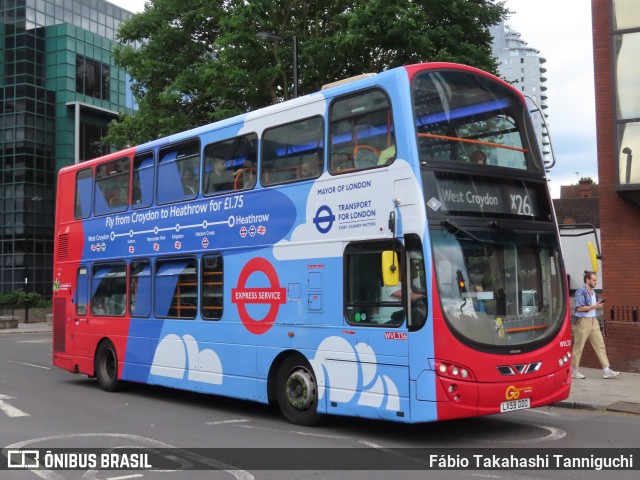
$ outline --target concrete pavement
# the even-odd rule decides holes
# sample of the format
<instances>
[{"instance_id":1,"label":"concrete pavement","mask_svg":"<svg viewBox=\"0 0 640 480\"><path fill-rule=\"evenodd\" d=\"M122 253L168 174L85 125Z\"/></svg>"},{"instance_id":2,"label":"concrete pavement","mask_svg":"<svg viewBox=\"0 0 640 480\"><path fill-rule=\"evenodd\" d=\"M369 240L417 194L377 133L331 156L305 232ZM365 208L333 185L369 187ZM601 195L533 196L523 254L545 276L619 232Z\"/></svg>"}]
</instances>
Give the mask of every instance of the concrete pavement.
<instances>
[{"instance_id":1,"label":"concrete pavement","mask_svg":"<svg viewBox=\"0 0 640 480\"><path fill-rule=\"evenodd\" d=\"M614 411L640 415L640 374L623 372L617 377L613 379L603 379L601 369L580 368L580 371L587 377L583 379L573 379L571 390L569 398L556 404L556 406L571 408ZM45 322L40 323L19 323L17 328L4 329L0 330L0 335L30 333L52 333L52 327Z\"/></svg>"},{"instance_id":2,"label":"concrete pavement","mask_svg":"<svg viewBox=\"0 0 640 480\"><path fill-rule=\"evenodd\" d=\"M602 379L603 373L601 369L581 368L580 372L585 375L586 379L573 379L569 398L556 404L563 407L615 411L636 414L640 414L640 374L623 372L618 377L611 379Z\"/></svg>"}]
</instances>

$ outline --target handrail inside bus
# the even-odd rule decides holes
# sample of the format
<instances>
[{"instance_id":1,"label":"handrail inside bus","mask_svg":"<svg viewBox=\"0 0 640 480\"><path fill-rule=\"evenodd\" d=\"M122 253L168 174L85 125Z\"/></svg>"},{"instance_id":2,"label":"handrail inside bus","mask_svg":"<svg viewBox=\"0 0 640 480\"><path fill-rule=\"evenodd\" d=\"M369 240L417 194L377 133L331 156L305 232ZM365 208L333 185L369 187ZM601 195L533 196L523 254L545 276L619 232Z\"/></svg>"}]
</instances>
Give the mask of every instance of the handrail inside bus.
<instances>
[{"instance_id":1,"label":"handrail inside bus","mask_svg":"<svg viewBox=\"0 0 640 480\"><path fill-rule=\"evenodd\" d=\"M545 325L535 325L523 327L514 327L505 329L506 333L513 333L527 331L535 330L544 329L548 328L548 325L544 324Z\"/></svg>"},{"instance_id":2,"label":"handrail inside bus","mask_svg":"<svg viewBox=\"0 0 640 480\"><path fill-rule=\"evenodd\" d=\"M432 138L455 141L474 144L499 148L517 151L524 153L528 153L528 149L527 149L489 142L482 141L458 137L454 137L450 136L434 134L422 133L418 133L418 137L423 137Z\"/></svg>"}]
</instances>

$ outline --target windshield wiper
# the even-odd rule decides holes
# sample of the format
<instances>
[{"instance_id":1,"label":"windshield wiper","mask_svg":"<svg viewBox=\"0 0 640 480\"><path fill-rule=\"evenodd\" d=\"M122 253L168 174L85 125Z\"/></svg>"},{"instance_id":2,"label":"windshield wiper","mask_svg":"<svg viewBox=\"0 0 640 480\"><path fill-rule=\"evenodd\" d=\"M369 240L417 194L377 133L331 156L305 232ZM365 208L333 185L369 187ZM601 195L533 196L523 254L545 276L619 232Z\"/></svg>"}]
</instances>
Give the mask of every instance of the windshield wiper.
<instances>
[{"instance_id":1,"label":"windshield wiper","mask_svg":"<svg viewBox=\"0 0 640 480\"><path fill-rule=\"evenodd\" d=\"M492 240L479 238L468 230L467 229L456 224L447 219L441 221L441 225L447 229L451 233L457 236L461 233L467 236L471 239L481 243L485 243L497 245L499 243Z\"/></svg>"}]
</instances>

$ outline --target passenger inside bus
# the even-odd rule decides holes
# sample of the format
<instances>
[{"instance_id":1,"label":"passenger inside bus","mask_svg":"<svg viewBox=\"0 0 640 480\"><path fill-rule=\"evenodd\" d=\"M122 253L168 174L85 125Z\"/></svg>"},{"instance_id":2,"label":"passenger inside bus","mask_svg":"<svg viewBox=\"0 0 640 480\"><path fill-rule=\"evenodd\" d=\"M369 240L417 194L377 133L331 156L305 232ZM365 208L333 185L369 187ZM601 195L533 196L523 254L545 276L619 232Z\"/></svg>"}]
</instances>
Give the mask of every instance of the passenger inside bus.
<instances>
[{"instance_id":1,"label":"passenger inside bus","mask_svg":"<svg viewBox=\"0 0 640 480\"><path fill-rule=\"evenodd\" d=\"M299 179L315 178L319 176L321 171L320 165L320 161L316 153L304 156L300 165L299 172Z\"/></svg>"},{"instance_id":2,"label":"passenger inside bus","mask_svg":"<svg viewBox=\"0 0 640 480\"><path fill-rule=\"evenodd\" d=\"M104 297L94 297L92 301L92 314L97 315L106 315L107 313L107 309L105 304L106 302L106 298Z\"/></svg>"},{"instance_id":3,"label":"passenger inside bus","mask_svg":"<svg viewBox=\"0 0 640 480\"><path fill-rule=\"evenodd\" d=\"M470 162L475 164L479 164L483 165L487 163L487 156L484 152L480 150L475 150L477 151L472 152L470 156Z\"/></svg>"},{"instance_id":4,"label":"passenger inside bus","mask_svg":"<svg viewBox=\"0 0 640 480\"><path fill-rule=\"evenodd\" d=\"M232 172L226 168L226 161L222 158L218 157L213 160L212 168L208 175L206 192L233 190L234 186L234 177Z\"/></svg>"},{"instance_id":5,"label":"passenger inside bus","mask_svg":"<svg viewBox=\"0 0 640 480\"><path fill-rule=\"evenodd\" d=\"M181 181L183 189L185 195L194 195L198 193L198 182L194 175L192 168L185 168L182 173Z\"/></svg>"}]
</instances>

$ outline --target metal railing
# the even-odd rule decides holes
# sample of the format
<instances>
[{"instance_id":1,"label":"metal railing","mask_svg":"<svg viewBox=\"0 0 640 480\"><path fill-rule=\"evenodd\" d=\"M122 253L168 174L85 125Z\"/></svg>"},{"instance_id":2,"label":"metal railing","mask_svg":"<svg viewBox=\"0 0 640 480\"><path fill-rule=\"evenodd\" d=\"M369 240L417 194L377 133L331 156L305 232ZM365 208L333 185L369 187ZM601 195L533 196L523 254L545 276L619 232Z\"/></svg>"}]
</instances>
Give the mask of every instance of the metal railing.
<instances>
[{"instance_id":1,"label":"metal railing","mask_svg":"<svg viewBox=\"0 0 640 480\"><path fill-rule=\"evenodd\" d=\"M619 321L638 322L640 318L640 307L636 306L612 306L609 310L609 319L613 321Z\"/></svg>"}]
</instances>

